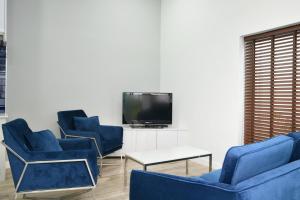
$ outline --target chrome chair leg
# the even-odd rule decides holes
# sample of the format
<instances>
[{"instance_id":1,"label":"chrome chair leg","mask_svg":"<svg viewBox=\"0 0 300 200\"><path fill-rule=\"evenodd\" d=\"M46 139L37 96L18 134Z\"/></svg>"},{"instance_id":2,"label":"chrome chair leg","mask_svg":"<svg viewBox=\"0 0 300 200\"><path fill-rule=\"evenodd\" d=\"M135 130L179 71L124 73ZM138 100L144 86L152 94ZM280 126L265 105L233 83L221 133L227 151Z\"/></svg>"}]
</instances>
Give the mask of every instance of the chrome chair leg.
<instances>
[{"instance_id":1,"label":"chrome chair leg","mask_svg":"<svg viewBox=\"0 0 300 200\"><path fill-rule=\"evenodd\" d=\"M100 166L99 170L100 168L99 177L102 177L102 173L101 170L103 170L103 162L101 157L100 160Z\"/></svg>"},{"instance_id":2,"label":"chrome chair leg","mask_svg":"<svg viewBox=\"0 0 300 200\"><path fill-rule=\"evenodd\" d=\"M121 170L122 170L123 162L123 156L121 153L120 160L120 164L116 163L104 163L104 161L103 161L105 157L99 157L97 160L97 164L99 167L99 177L102 177L102 174L103 166L121 166Z\"/></svg>"}]
</instances>

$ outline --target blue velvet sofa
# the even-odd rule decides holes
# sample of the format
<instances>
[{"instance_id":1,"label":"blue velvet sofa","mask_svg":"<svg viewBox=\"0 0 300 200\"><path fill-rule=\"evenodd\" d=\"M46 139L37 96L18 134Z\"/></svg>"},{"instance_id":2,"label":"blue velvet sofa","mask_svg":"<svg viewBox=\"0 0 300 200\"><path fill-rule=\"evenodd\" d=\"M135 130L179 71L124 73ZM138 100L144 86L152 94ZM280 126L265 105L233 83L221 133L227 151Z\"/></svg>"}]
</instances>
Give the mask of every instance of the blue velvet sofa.
<instances>
[{"instance_id":1,"label":"blue velvet sofa","mask_svg":"<svg viewBox=\"0 0 300 200\"><path fill-rule=\"evenodd\" d=\"M130 192L130 200L226 200L300 200L300 194L300 133L295 134L289 134L289 136L278 136L262 142L238 147L233 147L227 152L222 169L197 177L183 177L151 172L137 171L133 171L131 175Z\"/></svg>"},{"instance_id":2,"label":"blue velvet sofa","mask_svg":"<svg viewBox=\"0 0 300 200\"><path fill-rule=\"evenodd\" d=\"M94 149L98 152L98 157L102 158L118 150L122 149L123 143L123 127L117 126L104 125L100 124L98 119L98 123L95 127L85 128L88 130L80 130L76 129L74 122L74 118L87 118L86 113L82 110L69 110L67 111L61 111L57 113L58 117L58 123L60 127L61 135L62 138L89 138L93 140Z\"/></svg>"},{"instance_id":3,"label":"blue velvet sofa","mask_svg":"<svg viewBox=\"0 0 300 200\"><path fill-rule=\"evenodd\" d=\"M26 194L36 192L41 192L61 190L86 190L90 190L96 187L99 170L97 163L96 153L92 148L92 142L88 139L84 139L56 140L55 136L49 131L45 131L33 132L28 126L24 119L17 119L2 125L4 137L3 145L6 147L14 184L16 190L16 194ZM43 135L50 136L55 143L52 144L48 141L50 138L46 141L33 141L27 137L38 138ZM52 151L35 150L32 144L40 145L41 142L45 142L46 145L40 147L47 149L53 149ZM54 146L57 146L57 150L54 151Z\"/></svg>"}]
</instances>

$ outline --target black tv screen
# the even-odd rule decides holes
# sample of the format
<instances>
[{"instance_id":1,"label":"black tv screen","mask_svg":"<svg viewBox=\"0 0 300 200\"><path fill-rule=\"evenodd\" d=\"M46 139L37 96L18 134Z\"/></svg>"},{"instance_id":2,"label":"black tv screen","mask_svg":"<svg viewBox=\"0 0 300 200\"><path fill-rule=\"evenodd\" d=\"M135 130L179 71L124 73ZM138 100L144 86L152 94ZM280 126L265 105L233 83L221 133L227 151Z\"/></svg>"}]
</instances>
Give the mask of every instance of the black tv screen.
<instances>
[{"instance_id":1,"label":"black tv screen","mask_svg":"<svg viewBox=\"0 0 300 200\"><path fill-rule=\"evenodd\" d=\"M168 125L172 124L172 93L149 93L127 92L123 92L123 124L143 124Z\"/></svg>"}]
</instances>

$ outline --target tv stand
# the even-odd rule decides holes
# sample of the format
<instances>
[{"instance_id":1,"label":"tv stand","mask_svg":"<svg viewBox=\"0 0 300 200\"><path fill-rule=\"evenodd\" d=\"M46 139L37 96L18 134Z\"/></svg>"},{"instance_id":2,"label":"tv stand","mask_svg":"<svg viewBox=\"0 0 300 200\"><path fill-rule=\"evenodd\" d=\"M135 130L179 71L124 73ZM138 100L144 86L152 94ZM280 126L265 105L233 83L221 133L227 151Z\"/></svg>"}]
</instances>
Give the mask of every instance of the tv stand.
<instances>
[{"instance_id":1,"label":"tv stand","mask_svg":"<svg viewBox=\"0 0 300 200\"><path fill-rule=\"evenodd\" d=\"M127 125L123 125L124 135L124 141L123 150L114 153L109 156L118 156L128 152L145 151L150 151L163 149L170 148L178 146L184 146L190 144L188 130L184 128L177 128L169 126L169 128L132 128Z\"/></svg>"},{"instance_id":2,"label":"tv stand","mask_svg":"<svg viewBox=\"0 0 300 200\"><path fill-rule=\"evenodd\" d=\"M130 127L133 128L144 128L159 129L166 128L169 126L167 125L161 125L147 124L143 125L139 124L140 125L131 124Z\"/></svg>"}]
</instances>

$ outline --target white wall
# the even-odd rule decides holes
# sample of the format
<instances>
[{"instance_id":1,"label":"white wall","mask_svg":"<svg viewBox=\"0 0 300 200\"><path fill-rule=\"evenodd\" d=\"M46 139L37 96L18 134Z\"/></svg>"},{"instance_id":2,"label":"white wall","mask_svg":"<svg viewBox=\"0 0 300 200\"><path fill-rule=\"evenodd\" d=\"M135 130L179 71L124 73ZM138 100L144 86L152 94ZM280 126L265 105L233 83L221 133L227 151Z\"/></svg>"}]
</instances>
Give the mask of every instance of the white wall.
<instances>
[{"instance_id":1,"label":"white wall","mask_svg":"<svg viewBox=\"0 0 300 200\"><path fill-rule=\"evenodd\" d=\"M275 1L271 0L250 0L246 1L234 0L225 1L219 0L162 0L161 45L161 90L174 92L175 122L190 129L191 135L190 141L193 145L213 151L216 167L220 166L228 148L233 145L238 145L242 143L243 125L243 84L244 72L241 36L293 23L300 22L300 0Z\"/></svg>"},{"instance_id":2,"label":"white wall","mask_svg":"<svg viewBox=\"0 0 300 200\"><path fill-rule=\"evenodd\" d=\"M272 0L250 0L246 1L232 0L227 1L215 0L162 0L161 8L159 0L12 0L8 1L8 116L12 119L19 116L26 118L34 129L50 128L56 130L56 110L83 108L91 115L100 115L103 122L117 124L121 122L121 91L158 91L174 92L174 125L190 129L191 134L190 144L213 151L216 164L221 164L228 147L242 143L243 123L243 60L241 36L293 23L300 22L299 0L276 1Z\"/></svg>"},{"instance_id":3,"label":"white wall","mask_svg":"<svg viewBox=\"0 0 300 200\"><path fill-rule=\"evenodd\" d=\"M60 110L82 108L90 115L99 115L102 123L121 124L121 97L123 91L159 91L160 77L159 59L160 55L160 0L28 0L24 1L16 0L8 0L8 7L8 94L7 113L10 119L23 116L34 130L48 128L57 131L56 119L57 120L56 112Z\"/></svg>"},{"instance_id":4,"label":"white wall","mask_svg":"<svg viewBox=\"0 0 300 200\"><path fill-rule=\"evenodd\" d=\"M0 0L0 32L5 32L6 28L6 20L5 22L6 18L6 0Z\"/></svg>"}]
</instances>

